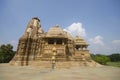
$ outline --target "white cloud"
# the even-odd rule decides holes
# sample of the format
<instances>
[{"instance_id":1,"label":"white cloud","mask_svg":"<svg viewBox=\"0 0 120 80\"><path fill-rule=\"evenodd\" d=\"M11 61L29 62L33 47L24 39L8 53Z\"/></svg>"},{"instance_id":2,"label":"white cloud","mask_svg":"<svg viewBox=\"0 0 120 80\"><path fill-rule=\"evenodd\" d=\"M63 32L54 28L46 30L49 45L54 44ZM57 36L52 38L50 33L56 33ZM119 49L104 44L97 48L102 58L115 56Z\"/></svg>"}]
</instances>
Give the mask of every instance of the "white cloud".
<instances>
[{"instance_id":1,"label":"white cloud","mask_svg":"<svg viewBox=\"0 0 120 80\"><path fill-rule=\"evenodd\" d=\"M74 36L78 35L81 36L85 37L86 35L85 29L82 27L82 23L78 22L79 23L73 23L69 26L64 29L66 31L70 33Z\"/></svg>"},{"instance_id":2,"label":"white cloud","mask_svg":"<svg viewBox=\"0 0 120 80\"><path fill-rule=\"evenodd\" d=\"M112 43L116 44L120 44L120 40L113 40Z\"/></svg>"},{"instance_id":3,"label":"white cloud","mask_svg":"<svg viewBox=\"0 0 120 80\"><path fill-rule=\"evenodd\" d=\"M89 41L95 44L102 45L103 46L104 45L103 38L103 37L98 35L98 36L95 37L90 39Z\"/></svg>"},{"instance_id":4,"label":"white cloud","mask_svg":"<svg viewBox=\"0 0 120 80\"><path fill-rule=\"evenodd\" d=\"M95 53L106 54L119 53L120 53L120 40L114 40L110 43L108 42L104 43L103 40L103 39L100 35L99 37L97 36L89 40L90 42L89 41L90 45L89 48L91 53Z\"/></svg>"},{"instance_id":5,"label":"white cloud","mask_svg":"<svg viewBox=\"0 0 120 80\"><path fill-rule=\"evenodd\" d=\"M72 33L68 30L66 29L62 29L65 31L71 34Z\"/></svg>"}]
</instances>

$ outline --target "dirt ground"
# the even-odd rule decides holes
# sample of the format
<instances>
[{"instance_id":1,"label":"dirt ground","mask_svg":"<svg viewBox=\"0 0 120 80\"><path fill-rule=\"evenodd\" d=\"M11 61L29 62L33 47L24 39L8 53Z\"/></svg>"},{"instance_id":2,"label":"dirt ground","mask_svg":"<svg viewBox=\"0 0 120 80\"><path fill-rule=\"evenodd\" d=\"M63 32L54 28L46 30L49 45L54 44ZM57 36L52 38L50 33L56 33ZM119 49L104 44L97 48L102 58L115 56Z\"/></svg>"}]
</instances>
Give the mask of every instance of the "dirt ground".
<instances>
[{"instance_id":1,"label":"dirt ground","mask_svg":"<svg viewBox=\"0 0 120 80\"><path fill-rule=\"evenodd\" d=\"M77 67L66 69L56 69L52 70L51 68L46 68L40 69L39 67L25 66L24 67L20 66L12 66L8 64L0 64L0 80L120 80L120 68L114 67L103 66L99 67Z\"/></svg>"}]
</instances>

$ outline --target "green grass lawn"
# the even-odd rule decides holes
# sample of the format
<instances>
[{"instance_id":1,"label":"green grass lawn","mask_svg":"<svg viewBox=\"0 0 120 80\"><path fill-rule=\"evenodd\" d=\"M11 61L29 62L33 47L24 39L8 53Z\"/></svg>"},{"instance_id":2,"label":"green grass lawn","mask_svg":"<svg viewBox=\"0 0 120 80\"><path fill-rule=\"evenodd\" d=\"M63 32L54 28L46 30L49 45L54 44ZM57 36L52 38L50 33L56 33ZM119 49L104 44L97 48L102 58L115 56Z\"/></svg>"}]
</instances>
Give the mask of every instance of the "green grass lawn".
<instances>
[{"instance_id":1,"label":"green grass lawn","mask_svg":"<svg viewBox=\"0 0 120 80\"><path fill-rule=\"evenodd\" d=\"M107 62L108 67L109 66L120 67L120 62Z\"/></svg>"}]
</instances>

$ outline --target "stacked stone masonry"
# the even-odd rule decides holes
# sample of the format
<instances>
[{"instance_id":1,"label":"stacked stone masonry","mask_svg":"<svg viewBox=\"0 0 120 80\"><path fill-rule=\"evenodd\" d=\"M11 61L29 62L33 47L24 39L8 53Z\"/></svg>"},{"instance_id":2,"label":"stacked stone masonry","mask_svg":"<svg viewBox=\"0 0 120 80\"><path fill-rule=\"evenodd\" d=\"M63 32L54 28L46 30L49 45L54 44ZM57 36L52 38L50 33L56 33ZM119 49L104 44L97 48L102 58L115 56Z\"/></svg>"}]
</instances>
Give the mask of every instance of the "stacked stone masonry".
<instances>
[{"instance_id":1,"label":"stacked stone masonry","mask_svg":"<svg viewBox=\"0 0 120 80\"><path fill-rule=\"evenodd\" d=\"M10 64L15 65L19 65L23 66L30 65L38 66L49 67L51 66L52 58L54 58L56 65L56 67L65 67L65 64L68 67L74 66L89 65L94 65L95 67L96 63L91 59L90 54L88 48L87 50L88 45L84 40L84 39L79 36L76 36L74 39L71 35L71 34L63 30L60 26L56 25L57 26L52 27L47 31L49 32L44 32L41 26L40 21L37 17L34 17L28 24L24 34L23 35L19 40L18 47L17 46L17 51L14 57L10 62ZM53 49L57 50L56 51L55 53Z\"/></svg>"}]
</instances>

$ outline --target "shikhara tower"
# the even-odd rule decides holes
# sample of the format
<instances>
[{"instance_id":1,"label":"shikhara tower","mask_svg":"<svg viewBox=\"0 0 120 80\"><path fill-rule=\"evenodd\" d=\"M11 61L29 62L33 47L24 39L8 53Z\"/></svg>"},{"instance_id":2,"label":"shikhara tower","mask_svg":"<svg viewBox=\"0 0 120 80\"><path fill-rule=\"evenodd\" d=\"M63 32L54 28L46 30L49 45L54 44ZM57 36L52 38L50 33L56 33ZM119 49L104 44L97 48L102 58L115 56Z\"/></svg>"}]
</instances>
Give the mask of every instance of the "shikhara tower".
<instances>
[{"instance_id":1,"label":"shikhara tower","mask_svg":"<svg viewBox=\"0 0 120 80\"><path fill-rule=\"evenodd\" d=\"M52 27L47 31L49 32L44 32L40 23L40 20L36 17L34 17L28 24L24 34L23 35L19 40L19 42L18 46L17 51L14 57L10 62L10 64L15 65L22 65L20 66L30 65L46 67L50 67L51 65L51 61L53 57L56 63L56 67L65 67L78 66L85 65L92 66L96 66L96 63L91 59L90 54L88 48L87 50L88 45L80 36L76 36L76 38L73 38L70 33L67 32L63 30L60 26L56 25L57 26Z\"/></svg>"}]
</instances>

